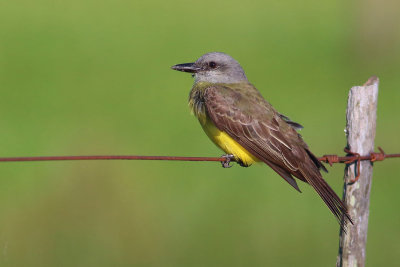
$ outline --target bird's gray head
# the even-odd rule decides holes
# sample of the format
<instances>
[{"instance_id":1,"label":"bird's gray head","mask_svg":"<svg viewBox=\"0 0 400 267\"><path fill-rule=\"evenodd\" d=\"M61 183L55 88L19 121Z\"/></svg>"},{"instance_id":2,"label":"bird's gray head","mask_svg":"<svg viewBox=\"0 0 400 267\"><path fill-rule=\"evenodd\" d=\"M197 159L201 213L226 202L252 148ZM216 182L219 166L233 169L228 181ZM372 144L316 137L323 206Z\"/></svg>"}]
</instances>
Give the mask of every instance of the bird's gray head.
<instances>
[{"instance_id":1,"label":"bird's gray head","mask_svg":"<svg viewBox=\"0 0 400 267\"><path fill-rule=\"evenodd\" d=\"M238 62L230 56L224 53L216 52L212 52L202 55L196 62L192 63L188 63L180 64L172 66L172 69L180 71L192 73L195 78L195 82L227 83L235 83L239 82L248 81L242 68Z\"/></svg>"}]
</instances>

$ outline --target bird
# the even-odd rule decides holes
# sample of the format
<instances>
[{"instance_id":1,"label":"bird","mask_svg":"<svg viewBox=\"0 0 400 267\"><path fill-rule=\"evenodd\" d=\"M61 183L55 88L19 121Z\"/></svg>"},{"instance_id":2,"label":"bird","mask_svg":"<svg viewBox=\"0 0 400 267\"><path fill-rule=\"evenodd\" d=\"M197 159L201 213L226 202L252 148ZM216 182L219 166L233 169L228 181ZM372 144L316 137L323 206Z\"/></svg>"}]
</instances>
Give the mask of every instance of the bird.
<instances>
[{"instance_id":1,"label":"bird","mask_svg":"<svg viewBox=\"0 0 400 267\"><path fill-rule=\"evenodd\" d=\"M231 160L246 168L257 162L263 162L271 168L296 190L301 192L295 178L312 186L336 218L343 230L349 222L353 223L346 206L334 191L322 177L320 170L328 172L324 166L310 150L308 146L298 132L303 126L291 120L286 116L277 111L248 80L240 63L227 54L220 52L211 52L203 55L194 62L174 65L170 68L178 71L191 73L194 78L194 83L189 95L189 106L192 112L197 118L208 137L221 149L226 153L223 167L228 167Z\"/></svg>"}]
</instances>

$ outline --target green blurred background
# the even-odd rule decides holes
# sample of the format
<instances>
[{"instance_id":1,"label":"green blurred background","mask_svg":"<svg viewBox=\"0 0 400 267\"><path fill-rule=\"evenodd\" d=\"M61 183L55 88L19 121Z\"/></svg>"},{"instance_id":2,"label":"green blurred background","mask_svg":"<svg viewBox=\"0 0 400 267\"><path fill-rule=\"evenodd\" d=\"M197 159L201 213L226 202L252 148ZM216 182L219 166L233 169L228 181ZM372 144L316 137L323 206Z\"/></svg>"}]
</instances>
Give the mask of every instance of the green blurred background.
<instances>
[{"instance_id":1,"label":"green blurred background","mask_svg":"<svg viewBox=\"0 0 400 267\"><path fill-rule=\"evenodd\" d=\"M222 154L207 138L187 108L187 96L193 81L189 75L172 71L170 65L192 61L209 51L222 51L231 55L241 63L249 79L279 111L305 126L302 134L316 155L341 153L345 143L345 111L348 91L351 86L363 84L372 74L381 79L376 144L385 148L387 153L400 152L398 105L400 101L400 25L398 1L293 1L122 1L93 1L17 0L0 2L0 156L79 155L92 154L218 156ZM266 166L224 169L217 163L153 162L141 161L4 163L0 165L0 266L334 266L338 247L338 224L314 191L302 182L303 194L299 194ZM367 256L368 266L395 266L400 252L399 161L394 159L375 164L372 191ZM339 194L342 190L343 165L335 165L325 177Z\"/></svg>"}]
</instances>

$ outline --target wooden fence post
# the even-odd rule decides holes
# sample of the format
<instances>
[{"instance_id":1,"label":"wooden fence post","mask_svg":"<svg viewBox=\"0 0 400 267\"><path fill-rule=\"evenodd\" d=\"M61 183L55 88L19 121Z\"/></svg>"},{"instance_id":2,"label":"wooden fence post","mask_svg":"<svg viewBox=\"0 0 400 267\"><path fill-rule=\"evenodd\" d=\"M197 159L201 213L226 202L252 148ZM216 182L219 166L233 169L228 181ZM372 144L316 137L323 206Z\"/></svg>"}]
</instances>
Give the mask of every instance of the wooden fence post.
<instances>
[{"instance_id":1,"label":"wooden fence post","mask_svg":"<svg viewBox=\"0 0 400 267\"><path fill-rule=\"evenodd\" d=\"M372 177L372 163L368 161L362 161L360 167L360 175L358 181L354 183L349 183L356 178L357 173L356 162L346 166L344 177L344 201L348 207L350 215L354 222L354 225L349 225L346 233L340 232L339 254L337 260L337 267L346 267L365 266L366 249L369 209L369 201ZM373 76L362 86L358 86L352 87L349 93L347 111L347 122L346 131L348 147L350 151L358 153L362 156L367 155L374 151L374 143L376 128L376 116L379 78Z\"/></svg>"}]
</instances>

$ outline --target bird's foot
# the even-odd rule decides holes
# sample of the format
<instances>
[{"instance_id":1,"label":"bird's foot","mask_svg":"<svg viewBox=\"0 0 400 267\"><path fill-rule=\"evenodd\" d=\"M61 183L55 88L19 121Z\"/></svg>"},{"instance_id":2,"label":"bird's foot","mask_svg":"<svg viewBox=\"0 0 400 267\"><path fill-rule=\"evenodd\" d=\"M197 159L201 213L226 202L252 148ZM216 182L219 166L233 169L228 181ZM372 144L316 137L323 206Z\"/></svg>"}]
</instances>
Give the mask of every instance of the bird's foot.
<instances>
[{"instance_id":1,"label":"bird's foot","mask_svg":"<svg viewBox=\"0 0 400 267\"><path fill-rule=\"evenodd\" d=\"M230 154L226 154L228 155L223 155L220 157L225 158L225 161L221 161L222 167L225 168L230 168L233 166L229 164L232 162L230 161L234 160L234 155Z\"/></svg>"}]
</instances>

